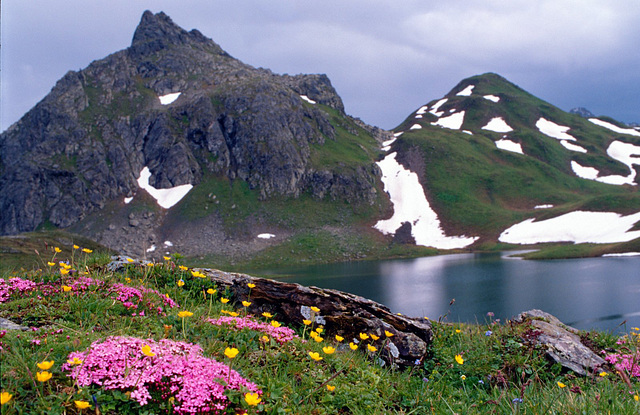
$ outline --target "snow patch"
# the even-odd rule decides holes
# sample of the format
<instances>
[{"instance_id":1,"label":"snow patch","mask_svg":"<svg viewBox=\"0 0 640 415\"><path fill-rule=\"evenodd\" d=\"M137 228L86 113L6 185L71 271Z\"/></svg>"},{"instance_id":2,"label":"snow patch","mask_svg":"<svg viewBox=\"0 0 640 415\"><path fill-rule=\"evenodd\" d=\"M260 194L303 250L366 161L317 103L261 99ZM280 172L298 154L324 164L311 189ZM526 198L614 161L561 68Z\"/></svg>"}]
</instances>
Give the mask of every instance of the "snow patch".
<instances>
[{"instance_id":1,"label":"snow patch","mask_svg":"<svg viewBox=\"0 0 640 415\"><path fill-rule=\"evenodd\" d=\"M640 231L631 231L635 223L640 221L640 212L625 216L612 212L575 211L550 219L536 222L532 219L528 219L509 228L500 235L499 241L507 243L526 244L553 242L598 243L611 243L626 242L640 237Z\"/></svg>"},{"instance_id":2,"label":"snow patch","mask_svg":"<svg viewBox=\"0 0 640 415\"><path fill-rule=\"evenodd\" d=\"M137 180L139 187L145 190L155 199L159 206L165 209L169 209L180 201L194 186L190 184L182 185L167 189L157 189L150 185L149 182L151 175L149 168L145 166L141 172L138 180Z\"/></svg>"},{"instance_id":3,"label":"snow patch","mask_svg":"<svg viewBox=\"0 0 640 415\"><path fill-rule=\"evenodd\" d=\"M176 92L178 93L172 93L161 96L158 97L162 105L168 105L176 101L181 94L181 92Z\"/></svg>"},{"instance_id":4,"label":"snow patch","mask_svg":"<svg viewBox=\"0 0 640 415\"><path fill-rule=\"evenodd\" d=\"M537 205L533 208L536 209L549 209L554 207L554 205L552 204L544 204L540 205Z\"/></svg>"},{"instance_id":5,"label":"snow patch","mask_svg":"<svg viewBox=\"0 0 640 415\"><path fill-rule=\"evenodd\" d=\"M559 125L555 123L544 118L540 118L536 123L536 127L538 128L540 132L550 137L555 138L559 140L563 140L576 141L575 137L572 136L566 133L570 128L570 127Z\"/></svg>"},{"instance_id":6,"label":"snow patch","mask_svg":"<svg viewBox=\"0 0 640 415\"><path fill-rule=\"evenodd\" d=\"M258 235L257 234L257 238L264 239L268 239L275 238L276 236L276 235L268 233L263 233Z\"/></svg>"},{"instance_id":7,"label":"snow patch","mask_svg":"<svg viewBox=\"0 0 640 415\"><path fill-rule=\"evenodd\" d=\"M382 161L376 163L381 168L384 188L389 195L394 208L393 216L389 219L379 221L374 227L384 234L395 234L396 230L405 222L412 223L412 233L417 245L429 246L441 249L449 249L462 248L473 243L478 238L461 236L445 236L436 213L431 208L416 174L406 169L395 160L397 153L388 154Z\"/></svg>"},{"instance_id":8,"label":"snow patch","mask_svg":"<svg viewBox=\"0 0 640 415\"><path fill-rule=\"evenodd\" d=\"M133 197L125 197L124 199L124 203L127 204L129 204L133 199Z\"/></svg>"},{"instance_id":9,"label":"snow patch","mask_svg":"<svg viewBox=\"0 0 640 415\"><path fill-rule=\"evenodd\" d=\"M398 132L393 134L394 137L398 137L402 135L404 132Z\"/></svg>"},{"instance_id":10,"label":"snow patch","mask_svg":"<svg viewBox=\"0 0 640 415\"><path fill-rule=\"evenodd\" d=\"M421 115L417 115L416 114L415 119L420 119L424 117Z\"/></svg>"},{"instance_id":11,"label":"snow patch","mask_svg":"<svg viewBox=\"0 0 640 415\"><path fill-rule=\"evenodd\" d=\"M514 130L500 117L496 117L491 119L488 124L481 128L483 129L500 133L508 133Z\"/></svg>"},{"instance_id":12,"label":"snow patch","mask_svg":"<svg viewBox=\"0 0 640 415\"><path fill-rule=\"evenodd\" d=\"M311 104L316 104L316 101L313 100L308 97L309 96L304 95L300 95L301 98L305 101Z\"/></svg>"},{"instance_id":13,"label":"snow patch","mask_svg":"<svg viewBox=\"0 0 640 415\"><path fill-rule=\"evenodd\" d=\"M173 243L172 242L167 240L168 241L164 241L164 243L163 243L165 247L172 247L173 245Z\"/></svg>"},{"instance_id":14,"label":"snow patch","mask_svg":"<svg viewBox=\"0 0 640 415\"><path fill-rule=\"evenodd\" d=\"M416 115L421 115L425 114L429 107L427 106L423 106L416 111Z\"/></svg>"},{"instance_id":15,"label":"snow patch","mask_svg":"<svg viewBox=\"0 0 640 415\"><path fill-rule=\"evenodd\" d=\"M154 245L150 245L152 246L147 249L146 250L147 253L154 252L156 250L156 246Z\"/></svg>"},{"instance_id":16,"label":"snow patch","mask_svg":"<svg viewBox=\"0 0 640 415\"><path fill-rule=\"evenodd\" d=\"M625 129L626 128L621 128L615 125L605 121L595 118L589 118L589 121L597 125L608 129L617 133L626 134L640 137L640 132L635 129L631 128Z\"/></svg>"},{"instance_id":17,"label":"snow patch","mask_svg":"<svg viewBox=\"0 0 640 415\"><path fill-rule=\"evenodd\" d=\"M572 143L566 140L560 140L560 144L568 150L583 153L587 153L586 149L578 145Z\"/></svg>"},{"instance_id":18,"label":"snow patch","mask_svg":"<svg viewBox=\"0 0 640 415\"><path fill-rule=\"evenodd\" d=\"M429 112L434 115L438 117L439 117L444 113L442 112L438 112L439 108L449 100L447 98L443 98L434 104Z\"/></svg>"},{"instance_id":19,"label":"snow patch","mask_svg":"<svg viewBox=\"0 0 640 415\"><path fill-rule=\"evenodd\" d=\"M522 154L524 155L521 144L510 140L504 139L500 139L502 140L495 141L495 143L496 147L500 149L517 153Z\"/></svg>"},{"instance_id":20,"label":"snow patch","mask_svg":"<svg viewBox=\"0 0 640 415\"><path fill-rule=\"evenodd\" d=\"M460 129L464 121L465 111L461 111L463 112L453 114L447 117L440 118L437 122L431 122L432 125L440 126L446 128L455 130Z\"/></svg>"},{"instance_id":21,"label":"snow patch","mask_svg":"<svg viewBox=\"0 0 640 415\"><path fill-rule=\"evenodd\" d=\"M458 96L470 96L472 93L473 88L474 90L475 85L468 85L466 88L456 94Z\"/></svg>"},{"instance_id":22,"label":"snow patch","mask_svg":"<svg viewBox=\"0 0 640 415\"><path fill-rule=\"evenodd\" d=\"M391 139L383 142L381 147L382 151L386 151L385 152L390 150L390 146L397 140L397 136L395 135L394 134L394 138Z\"/></svg>"},{"instance_id":23,"label":"snow patch","mask_svg":"<svg viewBox=\"0 0 640 415\"><path fill-rule=\"evenodd\" d=\"M482 97L493 102L498 103L500 101L500 97L493 95L485 95Z\"/></svg>"},{"instance_id":24,"label":"snow patch","mask_svg":"<svg viewBox=\"0 0 640 415\"><path fill-rule=\"evenodd\" d=\"M471 131L467 130L463 130L462 132L469 135L473 135L473 133Z\"/></svg>"},{"instance_id":25,"label":"snow patch","mask_svg":"<svg viewBox=\"0 0 640 415\"><path fill-rule=\"evenodd\" d=\"M586 167L581 165L575 161L571 161L571 167L574 172L578 177L591 180L595 180L599 174L599 170L595 168L591 167Z\"/></svg>"},{"instance_id":26,"label":"snow patch","mask_svg":"<svg viewBox=\"0 0 640 415\"><path fill-rule=\"evenodd\" d=\"M410 130L421 129L422 129L422 126L419 124L415 124L410 127Z\"/></svg>"},{"instance_id":27,"label":"snow patch","mask_svg":"<svg viewBox=\"0 0 640 415\"><path fill-rule=\"evenodd\" d=\"M615 253L605 254L601 256L603 257L625 257L636 256L640 256L640 252L627 252L625 253Z\"/></svg>"}]
</instances>

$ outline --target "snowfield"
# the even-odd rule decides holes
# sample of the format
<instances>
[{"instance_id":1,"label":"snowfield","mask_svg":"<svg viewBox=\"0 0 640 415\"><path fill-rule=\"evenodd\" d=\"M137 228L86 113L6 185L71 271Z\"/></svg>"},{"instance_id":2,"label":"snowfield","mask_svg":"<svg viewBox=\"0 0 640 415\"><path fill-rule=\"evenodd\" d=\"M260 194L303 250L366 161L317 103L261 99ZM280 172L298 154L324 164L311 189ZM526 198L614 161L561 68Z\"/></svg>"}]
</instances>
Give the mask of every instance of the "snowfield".
<instances>
[{"instance_id":1,"label":"snowfield","mask_svg":"<svg viewBox=\"0 0 640 415\"><path fill-rule=\"evenodd\" d=\"M636 171L633 165L640 165L640 146L615 140L611 143L607 150L607 154L612 158L628 166L630 171L629 176L612 175L599 177L599 172L596 168L590 167L585 167L574 161L571 162L572 169L577 176L585 179L594 180L607 184L618 185L638 185L635 183L636 175Z\"/></svg>"},{"instance_id":2,"label":"snowfield","mask_svg":"<svg viewBox=\"0 0 640 415\"><path fill-rule=\"evenodd\" d=\"M162 105L168 105L176 101L181 94L181 92L176 92L178 93L172 93L161 96L158 97Z\"/></svg>"},{"instance_id":3,"label":"snowfield","mask_svg":"<svg viewBox=\"0 0 640 415\"><path fill-rule=\"evenodd\" d=\"M466 88L456 94L458 96L470 96L475 86L476 85L468 85Z\"/></svg>"},{"instance_id":4,"label":"snowfield","mask_svg":"<svg viewBox=\"0 0 640 415\"><path fill-rule=\"evenodd\" d=\"M566 140L560 140L560 144L568 150L583 153L587 153L586 149L578 145L572 143Z\"/></svg>"},{"instance_id":5,"label":"snowfield","mask_svg":"<svg viewBox=\"0 0 640 415\"><path fill-rule=\"evenodd\" d=\"M500 97L493 95L484 95L483 98L484 98L491 101L495 103L498 103L500 101Z\"/></svg>"},{"instance_id":6,"label":"snowfield","mask_svg":"<svg viewBox=\"0 0 640 415\"><path fill-rule=\"evenodd\" d=\"M313 100L308 97L309 96L304 95L300 95L301 98L305 101L311 104L316 104L316 101Z\"/></svg>"},{"instance_id":7,"label":"snowfield","mask_svg":"<svg viewBox=\"0 0 640 415\"><path fill-rule=\"evenodd\" d=\"M640 132L635 129L631 128L625 129L626 128L621 128L615 125L599 119L595 118L589 118L589 121L597 125L608 129L617 133L626 134L634 136L640 137Z\"/></svg>"},{"instance_id":8,"label":"snowfield","mask_svg":"<svg viewBox=\"0 0 640 415\"><path fill-rule=\"evenodd\" d=\"M537 222L533 219L529 219L510 227L500 235L499 241L507 243L522 244L530 244L552 242L598 243L609 243L626 242L640 237L640 231L631 231L635 223L640 221L640 212L625 216L612 212L575 211L554 218Z\"/></svg>"},{"instance_id":9,"label":"snowfield","mask_svg":"<svg viewBox=\"0 0 640 415\"><path fill-rule=\"evenodd\" d=\"M443 98L434 104L432 108L429 112L434 115L438 117L442 116L443 114L443 112L438 112L439 108L449 100L447 98Z\"/></svg>"},{"instance_id":10,"label":"snowfield","mask_svg":"<svg viewBox=\"0 0 640 415\"><path fill-rule=\"evenodd\" d=\"M431 208L416 174L406 169L395 160L396 152L387 155L382 161L376 163L380 167L385 191L389 194L394 210L393 216L389 219L378 221L374 227L384 234L395 234L396 230L406 221L412 224L412 233L417 245L432 247L439 249L453 249L466 247L474 242L478 238L461 236L445 236L436 213Z\"/></svg>"},{"instance_id":11,"label":"snowfield","mask_svg":"<svg viewBox=\"0 0 640 415\"><path fill-rule=\"evenodd\" d=\"M139 187L145 190L155 199L159 206L165 209L169 209L179 202L194 186L190 184L182 185L167 189L157 189L150 185L149 182L151 175L149 168L145 166L141 172L138 180L137 180Z\"/></svg>"},{"instance_id":12,"label":"snowfield","mask_svg":"<svg viewBox=\"0 0 640 415\"><path fill-rule=\"evenodd\" d=\"M445 128L457 130L460 129L464 121L465 111L461 111L463 112L453 114L449 116L441 118L436 122L432 122L431 125L439 126Z\"/></svg>"},{"instance_id":13,"label":"snowfield","mask_svg":"<svg viewBox=\"0 0 640 415\"><path fill-rule=\"evenodd\" d=\"M576 138L566 133L570 128L570 127L558 125L551 121L544 119L546 118L541 118L536 122L536 126L541 133L553 138L560 140L564 140L575 141Z\"/></svg>"},{"instance_id":14,"label":"snowfield","mask_svg":"<svg viewBox=\"0 0 640 415\"><path fill-rule=\"evenodd\" d=\"M496 147L500 149L517 153L522 154L524 155L521 144L507 139L496 140L495 143Z\"/></svg>"},{"instance_id":15,"label":"snowfield","mask_svg":"<svg viewBox=\"0 0 640 415\"><path fill-rule=\"evenodd\" d=\"M483 129L500 133L507 133L513 131L513 130L501 117L497 117L490 120L488 124L481 128Z\"/></svg>"}]
</instances>

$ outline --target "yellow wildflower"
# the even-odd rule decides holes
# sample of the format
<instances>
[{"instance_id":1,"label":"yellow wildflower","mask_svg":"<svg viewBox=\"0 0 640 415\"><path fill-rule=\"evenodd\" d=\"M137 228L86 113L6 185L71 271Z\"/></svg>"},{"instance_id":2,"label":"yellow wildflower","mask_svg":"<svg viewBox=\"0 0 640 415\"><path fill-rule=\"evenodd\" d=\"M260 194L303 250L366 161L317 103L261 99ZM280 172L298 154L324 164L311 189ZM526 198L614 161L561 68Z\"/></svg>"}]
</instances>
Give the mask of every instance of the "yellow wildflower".
<instances>
[{"instance_id":1,"label":"yellow wildflower","mask_svg":"<svg viewBox=\"0 0 640 415\"><path fill-rule=\"evenodd\" d=\"M281 326L281 325L282 324L277 321L273 320L269 323L275 328L277 328Z\"/></svg>"},{"instance_id":2,"label":"yellow wildflower","mask_svg":"<svg viewBox=\"0 0 640 415\"><path fill-rule=\"evenodd\" d=\"M3 405L7 403L12 399L13 395L5 391L3 391L0 395L0 405Z\"/></svg>"},{"instance_id":3,"label":"yellow wildflower","mask_svg":"<svg viewBox=\"0 0 640 415\"><path fill-rule=\"evenodd\" d=\"M385 336L387 337L391 337L395 335L394 334L386 330L383 332L385 332Z\"/></svg>"},{"instance_id":4,"label":"yellow wildflower","mask_svg":"<svg viewBox=\"0 0 640 415\"><path fill-rule=\"evenodd\" d=\"M320 353L314 352L309 352L309 355L313 360L318 361L322 360L323 358L318 354Z\"/></svg>"},{"instance_id":5,"label":"yellow wildflower","mask_svg":"<svg viewBox=\"0 0 640 415\"><path fill-rule=\"evenodd\" d=\"M188 269L188 267L181 265L179 265L178 268L183 271L187 271Z\"/></svg>"},{"instance_id":6,"label":"yellow wildflower","mask_svg":"<svg viewBox=\"0 0 640 415\"><path fill-rule=\"evenodd\" d=\"M62 288L64 292L67 292L72 290L72 287L64 285L62 285Z\"/></svg>"},{"instance_id":7,"label":"yellow wildflower","mask_svg":"<svg viewBox=\"0 0 640 415\"><path fill-rule=\"evenodd\" d=\"M317 332L313 331L311 333L310 331L310 336L311 338L315 338L319 336L319 334Z\"/></svg>"},{"instance_id":8,"label":"yellow wildflower","mask_svg":"<svg viewBox=\"0 0 640 415\"><path fill-rule=\"evenodd\" d=\"M53 374L47 371L43 371L41 372L37 372L36 375L36 379L40 382L44 382L49 381Z\"/></svg>"},{"instance_id":9,"label":"yellow wildflower","mask_svg":"<svg viewBox=\"0 0 640 415\"><path fill-rule=\"evenodd\" d=\"M365 333L360 333L359 336L361 340L366 340L370 337Z\"/></svg>"},{"instance_id":10,"label":"yellow wildflower","mask_svg":"<svg viewBox=\"0 0 640 415\"><path fill-rule=\"evenodd\" d=\"M323 332L323 328L321 327L319 327L314 330L319 334L321 334Z\"/></svg>"},{"instance_id":11,"label":"yellow wildflower","mask_svg":"<svg viewBox=\"0 0 640 415\"><path fill-rule=\"evenodd\" d=\"M143 346L142 346L141 350L143 354L149 357L153 357L157 354L152 352L151 353L151 349L149 345L145 345Z\"/></svg>"},{"instance_id":12,"label":"yellow wildflower","mask_svg":"<svg viewBox=\"0 0 640 415\"><path fill-rule=\"evenodd\" d=\"M323 341L324 339L322 337L318 335L319 336L315 336L314 339L317 343L318 341L318 343Z\"/></svg>"},{"instance_id":13,"label":"yellow wildflower","mask_svg":"<svg viewBox=\"0 0 640 415\"><path fill-rule=\"evenodd\" d=\"M181 278L177 283L178 286L181 287L185 285L184 281Z\"/></svg>"},{"instance_id":14,"label":"yellow wildflower","mask_svg":"<svg viewBox=\"0 0 640 415\"><path fill-rule=\"evenodd\" d=\"M369 344L368 343L367 348L370 352L374 352L377 351L377 348Z\"/></svg>"},{"instance_id":15,"label":"yellow wildflower","mask_svg":"<svg viewBox=\"0 0 640 415\"><path fill-rule=\"evenodd\" d=\"M185 310L186 311L181 311L178 313L178 317L182 318L189 317L193 316L193 313Z\"/></svg>"},{"instance_id":16,"label":"yellow wildflower","mask_svg":"<svg viewBox=\"0 0 640 415\"><path fill-rule=\"evenodd\" d=\"M83 248L82 251L82 252L87 253L91 253L94 251L92 250L87 248Z\"/></svg>"},{"instance_id":17,"label":"yellow wildflower","mask_svg":"<svg viewBox=\"0 0 640 415\"><path fill-rule=\"evenodd\" d=\"M224 304L228 303L230 300L227 298L221 297L220 301Z\"/></svg>"},{"instance_id":18,"label":"yellow wildflower","mask_svg":"<svg viewBox=\"0 0 640 415\"><path fill-rule=\"evenodd\" d=\"M311 325L312 321L310 320L304 319L303 322L303 324L309 326L307 325Z\"/></svg>"},{"instance_id":19,"label":"yellow wildflower","mask_svg":"<svg viewBox=\"0 0 640 415\"><path fill-rule=\"evenodd\" d=\"M165 261L169 261L171 258L167 256L163 256L163 258Z\"/></svg>"},{"instance_id":20,"label":"yellow wildflower","mask_svg":"<svg viewBox=\"0 0 640 415\"><path fill-rule=\"evenodd\" d=\"M341 342L344 340L344 337L343 337L339 335L335 335L335 337L336 341Z\"/></svg>"},{"instance_id":21,"label":"yellow wildflower","mask_svg":"<svg viewBox=\"0 0 640 415\"><path fill-rule=\"evenodd\" d=\"M461 333L461 330L460 329L456 329L455 332L457 333Z\"/></svg>"},{"instance_id":22,"label":"yellow wildflower","mask_svg":"<svg viewBox=\"0 0 640 415\"><path fill-rule=\"evenodd\" d=\"M326 386L328 391L330 391L330 392L334 391L336 387L328 384Z\"/></svg>"},{"instance_id":23,"label":"yellow wildflower","mask_svg":"<svg viewBox=\"0 0 640 415\"><path fill-rule=\"evenodd\" d=\"M248 301L242 301L242 305L245 307L249 307L252 303Z\"/></svg>"},{"instance_id":24,"label":"yellow wildflower","mask_svg":"<svg viewBox=\"0 0 640 415\"><path fill-rule=\"evenodd\" d=\"M210 288L207 290L207 294L208 294L212 295L216 293L218 291L215 289Z\"/></svg>"},{"instance_id":25,"label":"yellow wildflower","mask_svg":"<svg viewBox=\"0 0 640 415\"><path fill-rule=\"evenodd\" d=\"M135 261L131 258L126 258L126 260L130 263L134 262Z\"/></svg>"},{"instance_id":26,"label":"yellow wildflower","mask_svg":"<svg viewBox=\"0 0 640 415\"><path fill-rule=\"evenodd\" d=\"M257 405L261 402L261 398L259 397L258 393L246 393L245 396L245 400L249 406L255 406Z\"/></svg>"},{"instance_id":27,"label":"yellow wildflower","mask_svg":"<svg viewBox=\"0 0 640 415\"><path fill-rule=\"evenodd\" d=\"M357 345L352 342L350 342L349 345L350 348L355 351L356 349L357 351L358 346L359 345Z\"/></svg>"},{"instance_id":28,"label":"yellow wildflower","mask_svg":"<svg viewBox=\"0 0 640 415\"><path fill-rule=\"evenodd\" d=\"M640 401L640 396L638 395L634 395L634 399L636 402Z\"/></svg>"},{"instance_id":29,"label":"yellow wildflower","mask_svg":"<svg viewBox=\"0 0 640 415\"><path fill-rule=\"evenodd\" d=\"M54 262L47 262L47 265L51 267L55 266L57 264Z\"/></svg>"},{"instance_id":30,"label":"yellow wildflower","mask_svg":"<svg viewBox=\"0 0 640 415\"><path fill-rule=\"evenodd\" d=\"M86 401L74 401L75 404L78 409L85 409L89 407L90 407L90 403Z\"/></svg>"},{"instance_id":31,"label":"yellow wildflower","mask_svg":"<svg viewBox=\"0 0 640 415\"><path fill-rule=\"evenodd\" d=\"M79 249L79 246L74 244L73 247L73 249L77 249L75 250Z\"/></svg>"},{"instance_id":32,"label":"yellow wildflower","mask_svg":"<svg viewBox=\"0 0 640 415\"><path fill-rule=\"evenodd\" d=\"M559 381L558 380L557 385L561 388L565 388L566 386L565 384Z\"/></svg>"},{"instance_id":33,"label":"yellow wildflower","mask_svg":"<svg viewBox=\"0 0 640 415\"><path fill-rule=\"evenodd\" d=\"M60 261L59 264L61 267L67 270L68 270L72 268L71 265L68 264L64 262Z\"/></svg>"},{"instance_id":34,"label":"yellow wildflower","mask_svg":"<svg viewBox=\"0 0 640 415\"><path fill-rule=\"evenodd\" d=\"M225 356L226 356L230 359L232 359L236 357L239 352L240 351L236 348L231 348L227 347L224 352Z\"/></svg>"},{"instance_id":35,"label":"yellow wildflower","mask_svg":"<svg viewBox=\"0 0 640 415\"><path fill-rule=\"evenodd\" d=\"M44 361L40 363L37 363L37 367L42 370L48 370L53 367L54 363L54 361L52 360L50 361Z\"/></svg>"},{"instance_id":36,"label":"yellow wildflower","mask_svg":"<svg viewBox=\"0 0 640 415\"><path fill-rule=\"evenodd\" d=\"M320 310L318 307L312 306L311 305L310 309L315 312L317 313L321 311Z\"/></svg>"},{"instance_id":37,"label":"yellow wildflower","mask_svg":"<svg viewBox=\"0 0 640 415\"><path fill-rule=\"evenodd\" d=\"M370 335L373 340L376 341L379 339L379 336L375 335L376 334L372 334Z\"/></svg>"},{"instance_id":38,"label":"yellow wildflower","mask_svg":"<svg viewBox=\"0 0 640 415\"><path fill-rule=\"evenodd\" d=\"M460 354L456 354L458 355L455 355L455 361L459 364L461 365L464 364L464 360Z\"/></svg>"},{"instance_id":39,"label":"yellow wildflower","mask_svg":"<svg viewBox=\"0 0 640 415\"><path fill-rule=\"evenodd\" d=\"M273 316L274 315L268 312L263 312L262 315L263 316L267 318L272 318Z\"/></svg>"},{"instance_id":40,"label":"yellow wildflower","mask_svg":"<svg viewBox=\"0 0 640 415\"><path fill-rule=\"evenodd\" d=\"M237 312L232 311L227 313L229 314L229 315L233 317L238 317L239 315L239 313Z\"/></svg>"},{"instance_id":41,"label":"yellow wildflower","mask_svg":"<svg viewBox=\"0 0 640 415\"><path fill-rule=\"evenodd\" d=\"M268 336L264 335L263 335L260 340L266 343L270 341L268 340L270 340Z\"/></svg>"},{"instance_id":42,"label":"yellow wildflower","mask_svg":"<svg viewBox=\"0 0 640 415\"><path fill-rule=\"evenodd\" d=\"M61 253L63 251L58 247L54 247L54 251L57 253Z\"/></svg>"},{"instance_id":43,"label":"yellow wildflower","mask_svg":"<svg viewBox=\"0 0 640 415\"><path fill-rule=\"evenodd\" d=\"M255 288L256 285L252 283L247 283L247 286L250 288Z\"/></svg>"},{"instance_id":44,"label":"yellow wildflower","mask_svg":"<svg viewBox=\"0 0 640 415\"><path fill-rule=\"evenodd\" d=\"M69 270L64 268L61 268L60 270L60 274L62 275L66 275L69 274Z\"/></svg>"},{"instance_id":45,"label":"yellow wildflower","mask_svg":"<svg viewBox=\"0 0 640 415\"><path fill-rule=\"evenodd\" d=\"M82 360L77 357L75 357L72 359L67 360L67 363L72 366L81 364L82 362Z\"/></svg>"},{"instance_id":46,"label":"yellow wildflower","mask_svg":"<svg viewBox=\"0 0 640 415\"><path fill-rule=\"evenodd\" d=\"M325 346L327 347L323 347L323 349L322 349L325 354L333 354L336 350L335 348L330 346Z\"/></svg>"},{"instance_id":47,"label":"yellow wildflower","mask_svg":"<svg viewBox=\"0 0 640 415\"><path fill-rule=\"evenodd\" d=\"M146 264L148 267L153 267L154 265L154 264L150 262Z\"/></svg>"},{"instance_id":48,"label":"yellow wildflower","mask_svg":"<svg viewBox=\"0 0 640 415\"><path fill-rule=\"evenodd\" d=\"M607 372L603 371L599 373L599 376L601 377L605 377L609 374Z\"/></svg>"},{"instance_id":49,"label":"yellow wildflower","mask_svg":"<svg viewBox=\"0 0 640 415\"><path fill-rule=\"evenodd\" d=\"M464 381L465 379L466 381L466 375L461 375L460 379Z\"/></svg>"},{"instance_id":50,"label":"yellow wildflower","mask_svg":"<svg viewBox=\"0 0 640 415\"><path fill-rule=\"evenodd\" d=\"M131 278L127 277L125 277L125 282L130 283L131 283Z\"/></svg>"}]
</instances>

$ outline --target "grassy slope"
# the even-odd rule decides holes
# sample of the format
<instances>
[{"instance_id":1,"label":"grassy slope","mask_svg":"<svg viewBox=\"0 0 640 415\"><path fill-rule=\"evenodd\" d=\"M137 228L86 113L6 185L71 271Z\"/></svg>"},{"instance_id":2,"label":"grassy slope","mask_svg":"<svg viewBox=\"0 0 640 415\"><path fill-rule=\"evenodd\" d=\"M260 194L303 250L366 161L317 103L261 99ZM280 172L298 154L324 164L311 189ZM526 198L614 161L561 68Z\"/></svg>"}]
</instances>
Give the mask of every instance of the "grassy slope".
<instances>
[{"instance_id":1,"label":"grassy slope","mask_svg":"<svg viewBox=\"0 0 640 415\"><path fill-rule=\"evenodd\" d=\"M363 351L365 342L384 348L384 339L363 342L356 353L335 339L331 326L324 328L322 342L309 341L309 329L293 327L300 337L281 346L271 338L262 341L263 332L249 329L238 331L211 325L206 319L222 316L224 308L245 315L239 297L224 306L219 300L224 293L203 296L203 290L214 288L208 280L195 278L168 262L151 267L132 265L123 273L104 273L101 257L76 256L73 265L91 264L89 277L104 282L104 286L78 286L68 276L63 282L57 270L16 274L12 276L46 284L32 291L15 292L2 302L0 316L39 330L23 332L8 331L2 338L0 390L13 396L2 407L2 414L29 413L79 413L73 401L90 402L92 414L97 400L102 414L170 413L170 399L154 393L152 401L142 408L126 394L133 389L107 390L97 384L80 388L61 367L73 351L85 351L93 341L103 341L111 336L127 336L158 341L165 338L202 346L204 356L229 365L260 387L262 401L258 407L248 407L240 390L226 393L230 401L229 414L245 408L250 413L360 414L419 413L600 413L635 414L640 410L640 382L632 375L628 384L608 366L606 376L577 377L550 363L544 356L544 351L530 345L535 333L528 325L500 324L490 320L477 326L433 322L433 343L426 358L414 367L403 371L377 365L376 352ZM638 349L638 330L632 330L625 345L618 345L615 337L604 333L582 333L582 337L597 351L607 347L610 353L635 353ZM142 285L161 294L148 293L138 302L135 317L114 291L138 289ZM44 383L34 381L39 362L53 361L52 378ZM158 315L155 308L165 294L178 303L180 308L166 308L166 315ZM236 347L240 353L232 361L223 354L227 347ZM103 368L107 376L116 376L117 366ZM182 309L192 312L193 316L181 319L177 315ZM323 360L316 362L309 357L311 351L319 353ZM337 347L336 353L327 354L322 349L328 346ZM146 358L139 352L129 363ZM72 286L71 292L63 292L61 284ZM268 324L269 319L258 318Z\"/></svg>"},{"instance_id":2,"label":"grassy slope","mask_svg":"<svg viewBox=\"0 0 640 415\"><path fill-rule=\"evenodd\" d=\"M477 85L472 92L481 95L493 94L501 97L500 103L493 103L479 96L459 97L452 94L440 110L446 113L453 108L467 111L462 129L474 131L472 136L456 131L429 125L436 119L427 113L421 121L409 116L395 131L405 130L392 149L403 153L418 152L424 160L424 171L421 172L430 202L445 224L452 232L483 236L477 245L488 249L487 242L493 242L506 227L530 217L542 219L579 209L613 211L625 214L637 211L640 201L640 194L636 188L608 185L576 177L570 169L570 160L576 160L583 165L596 167L604 174L628 174L628 168L606 156L606 149L612 140L619 139L619 135L611 133L575 115L566 113L535 97L495 75L483 75L465 80L452 91L456 92L469 84ZM570 133L590 152L586 155L569 151L562 147L557 140L541 134L534 126L540 116L571 128ZM510 139L521 143L526 156L497 149L493 142L504 135L480 129L493 117L502 117L516 131L508 134ZM550 203L556 207L548 210L534 210L533 206ZM416 121L422 125L422 129L408 130ZM624 141L636 143L634 137L624 137ZM614 251L620 247L608 246Z\"/></svg>"}]
</instances>

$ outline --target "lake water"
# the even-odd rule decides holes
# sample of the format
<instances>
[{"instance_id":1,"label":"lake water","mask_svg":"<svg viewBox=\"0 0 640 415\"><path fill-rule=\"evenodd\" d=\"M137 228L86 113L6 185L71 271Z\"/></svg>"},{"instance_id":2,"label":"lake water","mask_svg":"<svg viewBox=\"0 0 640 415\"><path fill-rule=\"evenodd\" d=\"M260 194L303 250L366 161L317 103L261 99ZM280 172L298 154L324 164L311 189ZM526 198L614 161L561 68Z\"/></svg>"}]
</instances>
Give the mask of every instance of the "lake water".
<instances>
[{"instance_id":1,"label":"lake water","mask_svg":"<svg viewBox=\"0 0 640 415\"><path fill-rule=\"evenodd\" d=\"M640 327L640 257L617 257L535 261L510 258L511 252L488 254L458 254L403 260L365 261L272 270L263 273L284 281L340 290L356 294L384 304L394 312L417 317L423 315L435 320L448 313L446 321L485 322L489 311L503 321L512 318L522 311L537 308L553 314L566 324L585 330L594 329L621 332L632 327ZM626 319L626 325L620 325Z\"/></svg>"}]
</instances>

